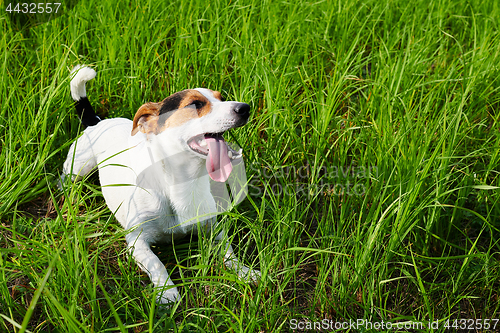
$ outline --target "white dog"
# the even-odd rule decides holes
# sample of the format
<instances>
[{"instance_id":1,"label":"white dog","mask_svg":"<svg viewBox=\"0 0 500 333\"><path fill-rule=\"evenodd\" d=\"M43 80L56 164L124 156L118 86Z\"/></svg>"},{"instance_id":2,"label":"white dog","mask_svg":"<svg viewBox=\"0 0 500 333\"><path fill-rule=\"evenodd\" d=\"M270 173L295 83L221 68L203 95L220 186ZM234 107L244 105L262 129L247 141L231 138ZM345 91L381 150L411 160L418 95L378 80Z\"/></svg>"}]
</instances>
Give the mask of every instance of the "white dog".
<instances>
[{"instance_id":1,"label":"white dog","mask_svg":"<svg viewBox=\"0 0 500 333\"><path fill-rule=\"evenodd\" d=\"M108 206L121 224L128 232L126 240L137 263L149 276L154 285L159 291L158 302L163 304L178 301L181 297L162 263L149 247L156 243L167 243L197 230L198 224L210 231L216 219L217 204L211 191L209 177L218 182L226 182L236 161L241 160L241 151L235 151L227 145L222 135L227 130L247 124L250 108L248 104L231 101L223 101L219 92L201 88L178 92L157 103L146 103L139 108L133 120L119 118L99 120L86 97L85 83L96 76L94 69L77 66L72 72L71 93L83 125L88 126L79 139L72 144L64 165L62 179L67 175L79 179L98 166L103 195ZM261 273L241 265L234 256L231 244L227 241L224 257L225 265L236 270L239 276L257 281ZM222 231L215 239L219 241L227 239Z\"/></svg>"}]
</instances>

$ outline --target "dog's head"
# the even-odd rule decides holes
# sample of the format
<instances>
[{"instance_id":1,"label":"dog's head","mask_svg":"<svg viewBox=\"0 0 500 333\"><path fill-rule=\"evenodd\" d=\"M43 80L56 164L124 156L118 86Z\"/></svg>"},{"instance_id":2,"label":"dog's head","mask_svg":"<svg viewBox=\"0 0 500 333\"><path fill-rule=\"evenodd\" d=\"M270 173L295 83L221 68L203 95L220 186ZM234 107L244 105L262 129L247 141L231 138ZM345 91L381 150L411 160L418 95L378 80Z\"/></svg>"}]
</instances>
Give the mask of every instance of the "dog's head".
<instances>
[{"instance_id":1,"label":"dog's head","mask_svg":"<svg viewBox=\"0 0 500 333\"><path fill-rule=\"evenodd\" d=\"M147 103L140 107L134 118L131 136L141 132L147 135L164 135L166 140L175 141L182 149L199 158L206 159L207 172L214 181L225 182L231 171L231 159L241 158L241 151L236 151L227 145L223 137L224 132L230 129L242 126L247 123L250 113L250 108L248 104L234 101L223 101L221 94L216 91L200 88L178 92L168 97L159 103Z\"/></svg>"}]
</instances>

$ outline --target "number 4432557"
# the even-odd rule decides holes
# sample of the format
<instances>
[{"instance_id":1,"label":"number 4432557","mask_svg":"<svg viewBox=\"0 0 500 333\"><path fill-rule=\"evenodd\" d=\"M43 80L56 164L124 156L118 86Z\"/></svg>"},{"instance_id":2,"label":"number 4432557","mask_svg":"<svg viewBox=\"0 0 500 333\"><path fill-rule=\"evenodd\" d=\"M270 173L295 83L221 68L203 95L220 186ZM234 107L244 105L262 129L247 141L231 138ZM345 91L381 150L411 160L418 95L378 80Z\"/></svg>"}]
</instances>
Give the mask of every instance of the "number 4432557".
<instances>
[{"instance_id":1,"label":"number 4432557","mask_svg":"<svg viewBox=\"0 0 500 333\"><path fill-rule=\"evenodd\" d=\"M452 329L473 330L477 330L484 329L488 330L491 329L495 330L499 321L499 319L457 319L453 320L446 320L444 323L444 329Z\"/></svg>"},{"instance_id":2,"label":"number 4432557","mask_svg":"<svg viewBox=\"0 0 500 333\"><path fill-rule=\"evenodd\" d=\"M41 14L46 13L48 14L53 13L57 13L61 3L8 3L7 8L6 6L6 11L10 13L21 13L28 14L26 13L35 14Z\"/></svg>"}]
</instances>

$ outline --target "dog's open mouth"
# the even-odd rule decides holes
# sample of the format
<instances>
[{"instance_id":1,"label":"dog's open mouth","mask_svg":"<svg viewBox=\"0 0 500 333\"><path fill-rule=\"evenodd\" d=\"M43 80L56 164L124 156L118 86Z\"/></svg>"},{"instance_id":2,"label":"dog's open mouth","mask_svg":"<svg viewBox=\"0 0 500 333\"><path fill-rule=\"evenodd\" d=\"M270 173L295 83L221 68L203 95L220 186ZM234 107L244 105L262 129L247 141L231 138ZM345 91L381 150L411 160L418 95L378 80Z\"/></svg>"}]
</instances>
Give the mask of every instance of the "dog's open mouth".
<instances>
[{"instance_id":1,"label":"dog's open mouth","mask_svg":"<svg viewBox=\"0 0 500 333\"><path fill-rule=\"evenodd\" d=\"M207 172L214 181L223 182L227 180L232 170L231 160L241 158L242 154L241 148L238 152L229 146L224 139L222 133L206 133L194 137L188 140L188 146L196 153L206 156L206 164Z\"/></svg>"}]
</instances>

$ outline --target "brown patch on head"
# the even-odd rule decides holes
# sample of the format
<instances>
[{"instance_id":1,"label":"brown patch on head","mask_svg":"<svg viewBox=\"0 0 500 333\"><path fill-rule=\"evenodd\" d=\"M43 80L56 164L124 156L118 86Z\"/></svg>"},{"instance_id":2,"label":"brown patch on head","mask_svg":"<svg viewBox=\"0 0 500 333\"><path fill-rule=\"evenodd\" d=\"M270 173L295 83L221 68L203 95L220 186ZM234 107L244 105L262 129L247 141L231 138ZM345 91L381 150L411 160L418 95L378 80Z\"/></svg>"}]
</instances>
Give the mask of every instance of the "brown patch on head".
<instances>
[{"instance_id":1,"label":"brown patch on head","mask_svg":"<svg viewBox=\"0 0 500 333\"><path fill-rule=\"evenodd\" d=\"M203 94L196 90L185 90L185 94L184 97L180 103L178 108L180 109L184 108L188 106L194 106L198 114L198 117L202 117L207 114L211 111L211 104L208 100Z\"/></svg>"},{"instance_id":2,"label":"brown patch on head","mask_svg":"<svg viewBox=\"0 0 500 333\"><path fill-rule=\"evenodd\" d=\"M147 134L152 133L157 134L167 128L179 126L192 119L202 117L210 113L212 107L210 102L203 94L196 90L186 90L172 94L159 103L147 103L141 106L134 117L132 135L134 135L139 131Z\"/></svg>"},{"instance_id":3,"label":"brown patch on head","mask_svg":"<svg viewBox=\"0 0 500 333\"><path fill-rule=\"evenodd\" d=\"M167 128L179 126L192 119L202 117L211 112L211 104L205 96L198 91L194 90L185 90L174 94L167 98L163 101L160 113L161 118L158 123L161 131ZM172 112L171 115L167 113Z\"/></svg>"},{"instance_id":4,"label":"brown patch on head","mask_svg":"<svg viewBox=\"0 0 500 333\"><path fill-rule=\"evenodd\" d=\"M197 109L193 106L187 106L183 108L178 110L177 110L170 116L165 121L163 125L162 126L160 131L162 131L167 128L171 127L175 127L179 126L192 119L198 118L198 116Z\"/></svg>"},{"instance_id":5,"label":"brown patch on head","mask_svg":"<svg viewBox=\"0 0 500 333\"><path fill-rule=\"evenodd\" d=\"M141 106L137 112L133 120L133 128L131 134L133 136L139 131L147 134L151 133L158 134L158 122L161 104L149 102Z\"/></svg>"},{"instance_id":6,"label":"brown patch on head","mask_svg":"<svg viewBox=\"0 0 500 333\"><path fill-rule=\"evenodd\" d=\"M215 98L221 101L223 101L223 99L221 93L219 91L215 91L211 90L212 93Z\"/></svg>"}]
</instances>

